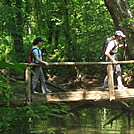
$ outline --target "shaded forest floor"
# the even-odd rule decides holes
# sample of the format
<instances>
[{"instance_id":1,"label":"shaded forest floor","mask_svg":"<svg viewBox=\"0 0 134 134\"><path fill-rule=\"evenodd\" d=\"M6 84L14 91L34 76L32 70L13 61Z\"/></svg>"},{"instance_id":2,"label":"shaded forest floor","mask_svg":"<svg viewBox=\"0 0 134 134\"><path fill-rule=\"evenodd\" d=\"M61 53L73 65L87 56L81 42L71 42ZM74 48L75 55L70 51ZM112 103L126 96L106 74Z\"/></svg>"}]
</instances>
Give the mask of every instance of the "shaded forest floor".
<instances>
[{"instance_id":1,"label":"shaded forest floor","mask_svg":"<svg viewBox=\"0 0 134 134\"><path fill-rule=\"evenodd\" d=\"M87 76L81 79L72 80L71 78L66 79L65 77L61 76L54 76L50 78L46 81L53 83L62 88L66 90L64 91L101 91L102 89L103 81L102 77L101 79L99 79L95 77ZM21 94L25 93L25 87L26 89L25 81L23 80L19 80L15 81L10 81L11 86L13 89L15 93L19 93ZM53 87L54 86L47 85L48 88L54 92L62 92L61 90ZM40 85L39 81L36 88L36 91L41 92ZM134 87L134 82L131 82L130 85L124 84L125 86L130 87L128 88ZM115 83L115 89L117 86L116 81Z\"/></svg>"}]
</instances>

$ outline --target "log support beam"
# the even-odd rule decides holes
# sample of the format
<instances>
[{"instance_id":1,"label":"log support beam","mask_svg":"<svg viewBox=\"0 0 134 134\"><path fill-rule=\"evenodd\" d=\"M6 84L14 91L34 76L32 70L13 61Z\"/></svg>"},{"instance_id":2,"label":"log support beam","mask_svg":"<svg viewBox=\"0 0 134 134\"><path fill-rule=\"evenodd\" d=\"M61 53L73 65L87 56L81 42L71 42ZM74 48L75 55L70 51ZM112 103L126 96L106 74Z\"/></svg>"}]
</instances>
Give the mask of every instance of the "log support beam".
<instances>
[{"instance_id":1,"label":"log support beam","mask_svg":"<svg viewBox=\"0 0 134 134\"><path fill-rule=\"evenodd\" d=\"M115 100L115 96L114 87L114 83L113 70L113 65L108 65L107 67L108 81L108 85L110 98L110 101Z\"/></svg>"},{"instance_id":2,"label":"log support beam","mask_svg":"<svg viewBox=\"0 0 134 134\"><path fill-rule=\"evenodd\" d=\"M26 89L26 103L29 104L31 103L31 74L30 67L29 65L26 69L25 73L25 77Z\"/></svg>"}]
</instances>

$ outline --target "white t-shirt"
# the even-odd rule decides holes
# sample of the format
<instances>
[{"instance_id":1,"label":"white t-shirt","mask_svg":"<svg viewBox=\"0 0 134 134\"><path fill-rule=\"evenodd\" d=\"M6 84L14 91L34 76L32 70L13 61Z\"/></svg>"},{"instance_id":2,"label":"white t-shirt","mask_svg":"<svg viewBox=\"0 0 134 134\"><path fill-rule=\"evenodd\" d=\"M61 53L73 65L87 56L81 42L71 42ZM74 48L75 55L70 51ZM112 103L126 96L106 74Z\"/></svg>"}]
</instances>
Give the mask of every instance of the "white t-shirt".
<instances>
[{"instance_id":1,"label":"white t-shirt","mask_svg":"<svg viewBox=\"0 0 134 134\"><path fill-rule=\"evenodd\" d=\"M110 50L110 52L114 52L114 53L117 53L118 52L118 48L119 46L118 46L118 42L116 40L113 40L108 43L107 49ZM116 47L115 46L116 46ZM115 48L114 47L115 47ZM114 49L113 48L114 48ZM113 49L113 50L112 50Z\"/></svg>"}]
</instances>

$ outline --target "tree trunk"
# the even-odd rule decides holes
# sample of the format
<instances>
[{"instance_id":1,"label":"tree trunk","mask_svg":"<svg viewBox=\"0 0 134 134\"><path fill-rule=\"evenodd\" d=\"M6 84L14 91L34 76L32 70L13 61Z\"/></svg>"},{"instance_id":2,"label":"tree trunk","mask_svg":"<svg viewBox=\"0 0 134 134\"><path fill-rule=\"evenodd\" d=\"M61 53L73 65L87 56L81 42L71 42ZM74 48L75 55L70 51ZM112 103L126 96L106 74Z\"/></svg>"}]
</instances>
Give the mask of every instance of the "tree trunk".
<instances>
[{"instance_id":1,"label":"tree trunk","mask_svg":"<svg viewBox=\"0 0 134 134\"><path fill-rule=\"evenodd\" d=\"M50 19L48 22L49 33L48 31L48 43L51 44L52 44L53 34L53 23Z\"/></svg>"},{"instance_id":2,"label":"tree trunk","mask_svg":"<svg viewBox=\"0 0 134 134\"><path fill-rule=\"evenodd\" d=\"M22 0L16 0L16 5L17 9L16 13L15 22L16 23L14 27L12 29L12 35L14 42L14 48L16 52L21 54L23 51L23 35L22 37L23 33L23 26L22 11L21 12L22 4Z\"/></svg>"},{"instance_id":3,"label":"tree trunk","mask_svg":"<svg viewBox=\"0 0 134 134\"><path fill-rule=\"evenodd\" d=\"M22 9L22 0L16 0L16 4L15 2L16 6L15 11L16 11L14 15L12 15L10 22L10 28L7 30L9 30L9 34L11 34L11 36L14 42L14 47L15 53L20 54L22 54L23 50L23 35L22 37L23 33L23 25L22 12L21 7ZM5 0L4 3L10 7L14 6L12 5L12 1L10 0ZM18 58L15 59L16 61L20 59Z\"/></svg>"},{"instance_id":4,"label":"tree trunk","mask_svg":"<svg viewBox=\"0 0 134 134\"><path fill-rule=\"evenodd\" d=\"M64 25L65 23L64 28L64 32L66 40L67 46L67 52L66 53L68 54L66 54L69 61L75 61L75 57L74 52L75 49L72 42L73 42L71 35L70 22L69 14L69 10L68 7L70 3L69 4L69 0L64 0L64 6L63 10L64 14Z\"/></svg>"},{"instance_id":5,"label":"tree trunk","mask_svg":"<svg viewBox=\"0 0 134 134\"><path fill-rule=\"evenodd\" d=\"M128 53L129 59L134 59L133 55L134 53L134 44L133 46L134 42L134 21L132 21L130 20L134 17L133 16L130 10L127 2L125 1L127 0L104 0L105 2L105 4L107 8L110 13L113 20L115 26L117 30L122 30L125 34L127 37L128 43L127 41L128 45L127 51Z\"/></svg>"},{"instance_id":6,"label":"tree trunk","mask_svg":"<svg viewBox=\"0 0 134 134\"><path fill-rule=\"evenodd\" d=\"M27 31L30 36L32 33L31 25L30 21L31 22L30 18L31 20L30 16L32 7L30 0L26 0L25 5L25 9L26 13L25 16L25 20L24 20L26 24L24 25L27 25Z\"/></svg>"},{"instance_id":7,"label":"tree trunk","mask_svg":"<svg viewBox=\"0 0 134 134\"><path fill-rule=\"evenodd\" d=\"M59 41L59 30L57 26L57 29L55 31L55 49L59 48L58 47Z\"/></svg>"}]
</instances>

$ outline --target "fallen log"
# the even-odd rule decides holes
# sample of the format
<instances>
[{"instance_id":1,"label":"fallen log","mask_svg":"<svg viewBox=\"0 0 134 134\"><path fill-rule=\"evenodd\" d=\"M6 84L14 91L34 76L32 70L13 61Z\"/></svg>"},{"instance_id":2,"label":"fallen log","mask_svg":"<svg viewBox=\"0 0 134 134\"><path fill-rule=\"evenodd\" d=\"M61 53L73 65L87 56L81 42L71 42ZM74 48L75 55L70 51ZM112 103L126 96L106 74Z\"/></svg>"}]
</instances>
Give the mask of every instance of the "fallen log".
<instances>
[{"instance_id":1,"label":"fallen log","mask_svg":"<svg viewBox=\"0 0 134 134\"><path fill-rule=\"evenodd\" d=\"M73 112L74 113L84 109L87 109L93 107L97 107L101 109L103 108L118 109L124 111L130 112L134 112L134 108L133 105L131 105L128 107L123 104L121 105L120 101L115 101L109 102L111 101L99 102L91 102L88 101L84 102L67 102L68 105L69 103L70 107L72 104L73 108L67 112ZM76 107L74 107L75 104Z\"/></svg>"},{"instance_id":2,"label":"fallen log","mask_svg":"<svg viewBox=\"0 0 134 134\"><path fill-rule=\"evenodd\" d=\"M47 84L54 87L55 88L57 88L64 92L67 92L65 91L67 90L62 87L58 85L48 81L46 81L46 85Z\"/></svg>"},{"instance_id":3,"label":"fallen log","mask_svg":"<svg viewBox=\"0 0 134 134\"><path fill-rule=\"evenodd\" d=\"M114 120L116 120L123 116L127 115L129 112L125 111L122 111L122 112L114 117L105 124L102 126L105 127L107 125L111 124L112 127L112 125Z\"/></svg>"}]
</instances>

